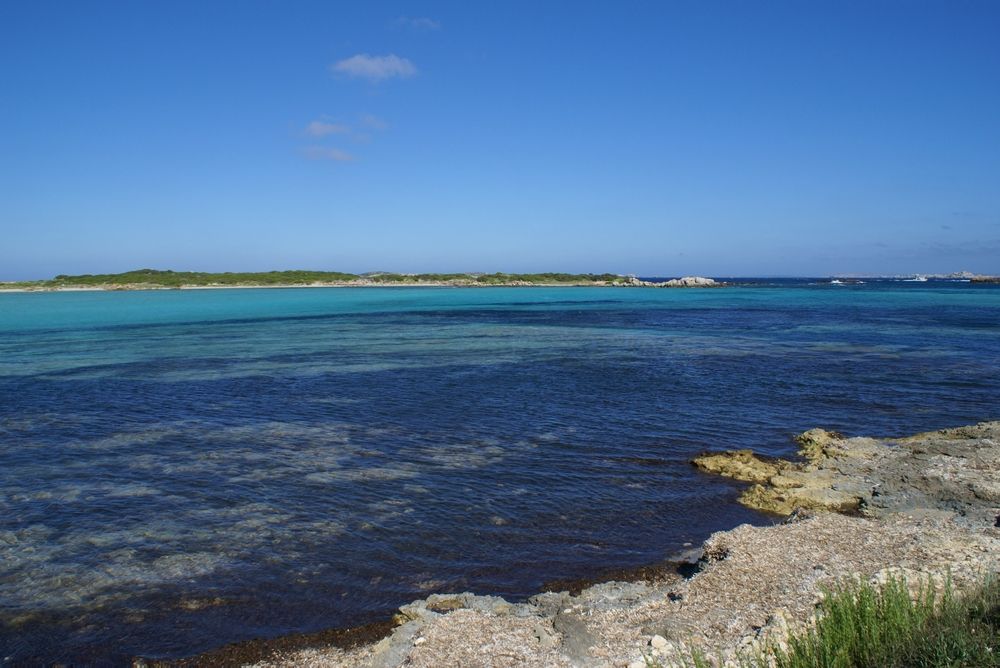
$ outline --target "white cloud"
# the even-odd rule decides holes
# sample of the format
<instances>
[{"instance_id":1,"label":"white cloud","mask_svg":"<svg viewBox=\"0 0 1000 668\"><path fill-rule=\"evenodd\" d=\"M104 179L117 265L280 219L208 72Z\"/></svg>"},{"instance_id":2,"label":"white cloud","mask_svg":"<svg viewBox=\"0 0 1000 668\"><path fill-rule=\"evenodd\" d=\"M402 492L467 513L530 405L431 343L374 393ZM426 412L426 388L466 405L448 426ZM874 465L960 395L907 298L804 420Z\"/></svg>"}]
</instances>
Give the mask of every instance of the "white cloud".
<instances>
[{"instance_id":1,"label":"white cloud","mask_svg":"<svg viewBox=\"0 0 1000 668\"><path fill-rule=\"evenodd\" d=\"M309 123L305 129L305 133L310 136L317 137L323 137L332 134L342 134L350 132L350 128L346 125L342 124L332 123L320 120L316 120Z\"/></svg>"},{"instance_id":2,"label":"white cloud","mask_svg":"<svg viewBox=\"0 0 1000 668\"><path fill-rule=\"evenodd\" d=\"M383 56L374 56L367 54L359 54L339 61L330 66L335 73L344 74L353 78L364 78L373 81L378 81L395 77L405 78L415 75L417 70L413 63L407 59L391 54Z\"/></svg>"},{"instance_id":3,"label":"white cloud","mask_svg":"<svg viewBox=\"0 0 1000 668\"><path fill-rule=\"evenodd\" d=\"M342 150L336 148L313 145L315 146L309 146L304 149L304 153L307 158L315 160L330 160L340 162L349 162L355 160L354 156Z\"/></svg>"},{"instance_id":4,"label":"white cloud","mask_svg":"<svg viewBox=\"0 0 1000 668\"><path fill-rule=\"evenodd\" d=\"M411 17L401 16L396 20L395 25L400 28L404 28L416 31L436 31L441 29L441 23L432 19L425 17Z\"/></svg>"}]
</instances>

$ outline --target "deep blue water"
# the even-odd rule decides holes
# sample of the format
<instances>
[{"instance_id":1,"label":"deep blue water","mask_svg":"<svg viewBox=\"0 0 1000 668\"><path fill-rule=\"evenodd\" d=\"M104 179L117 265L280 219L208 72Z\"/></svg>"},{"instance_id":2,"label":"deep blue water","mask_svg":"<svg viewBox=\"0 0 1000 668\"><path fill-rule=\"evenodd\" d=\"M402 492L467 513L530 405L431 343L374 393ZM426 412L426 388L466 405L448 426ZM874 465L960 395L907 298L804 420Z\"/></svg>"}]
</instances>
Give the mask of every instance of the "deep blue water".
<instances>
[{"instance_id":1,"label":"deep blue water","mask_svg":"<svg viewBox=\"0 0 1000 668\"><path fill-rule=\"evenodd\" d=\"M737 506L738 485L693 471L688 459L704 449L750 447L779 456L794 452L790 435L818 425L852 434L895 435L1000 418L1000 288L953 282L871 282L851 287L806 281L773 281L765 285L706 290L584 288L322 289L0 294L0 660L123 660L132 655L179 657L237 640L367 622L412 599L437 591L473 590L523 598L551 579L590 576L608 567L648 564L737 523L773 521Z\"/></svg>"}]
</instances>

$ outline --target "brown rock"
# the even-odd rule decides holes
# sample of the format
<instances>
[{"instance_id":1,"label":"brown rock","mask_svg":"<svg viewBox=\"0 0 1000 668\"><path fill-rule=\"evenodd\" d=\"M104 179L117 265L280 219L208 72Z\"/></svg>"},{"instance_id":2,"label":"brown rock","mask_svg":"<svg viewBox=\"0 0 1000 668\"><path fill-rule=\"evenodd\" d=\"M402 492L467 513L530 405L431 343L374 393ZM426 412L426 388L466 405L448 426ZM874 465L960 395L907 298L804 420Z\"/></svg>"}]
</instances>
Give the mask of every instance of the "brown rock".
<instances>
[{"instance_id":1,"label":"brown rock","mask_svg":"<svg viewBox=\"0 0 1000 668\"><path fill-rule=\"evenodd\" d=\"M761 483L766 482L778 474L780 470L787 467L788 463L779 460L773 461L767 461L756 455L750 450L745 449L714 454L708 454L696 458L692 461L698 468L706 472L721 475L743 481Z\"/></svg>"}]
</instances>

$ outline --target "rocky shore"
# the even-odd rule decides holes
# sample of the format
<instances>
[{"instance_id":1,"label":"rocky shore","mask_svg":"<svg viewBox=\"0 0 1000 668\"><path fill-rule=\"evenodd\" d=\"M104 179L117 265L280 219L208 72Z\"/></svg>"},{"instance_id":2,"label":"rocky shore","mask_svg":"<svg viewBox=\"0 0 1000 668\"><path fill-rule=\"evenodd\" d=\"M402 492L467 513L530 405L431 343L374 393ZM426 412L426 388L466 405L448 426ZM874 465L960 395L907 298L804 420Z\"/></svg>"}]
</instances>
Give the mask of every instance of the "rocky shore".
<instances>
[{"instance_id":1,"label":"rocky shore","mask_svg":"<svg viewBox=\"0 0 1000 668\"><path fill-rule=\"evenodd\" d=\"M911 583L950 580L959 588L983 575L1000 572L1000 422L991 422L896 439L849 438L814 429L798 437L801 459L794 461L764 459L747 450L709 454L693 460L698 469L748 482L742 503L775 513L775 526L742 526L712 535L681 569L653 570L644 581L597 583L578 592L544 592L520 604L473 594L437 594L401 607L392 622L377 629L381 639L367 644L331 640L335 645L274 652L255 666L391 667L486 666L614 666L679 665L692 648L704 648L735 666L734 657L770 642L781 644L790 632L814 620L824 588L850 580L879 582L902 575ZM236 654L221 652L201 657L200 664L235 663Z\"/></svg>"}]
</instances>

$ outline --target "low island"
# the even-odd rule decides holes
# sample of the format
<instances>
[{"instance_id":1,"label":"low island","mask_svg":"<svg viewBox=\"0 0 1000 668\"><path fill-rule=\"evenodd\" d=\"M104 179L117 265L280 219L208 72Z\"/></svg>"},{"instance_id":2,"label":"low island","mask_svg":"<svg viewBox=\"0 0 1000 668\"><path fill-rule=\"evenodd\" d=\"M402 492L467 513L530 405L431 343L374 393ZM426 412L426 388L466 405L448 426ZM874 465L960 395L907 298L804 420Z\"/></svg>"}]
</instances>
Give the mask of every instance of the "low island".
<instances>
[{"instance_id":1,"label":"low island","mask_svg":"<svg viewBox=\"0 0 1000 668\"><path fill-rule=\"evenodd\" d=\"M621 287L715 287L721 284L710 278L689 276L657 282L644 281L635 277L608 273L595 274L591 273L577 274L553 272L537 273L408 273L376 272L357 274L343 272L294 270L262 272L196 272L148 269L141 269L115 274L60 275L48 280L0 283L0 290L13 291L130 290L169 289L320 287L390 287L394 286L437 287L527 287L598 286Z\"/></svg>"}]
</instances>

